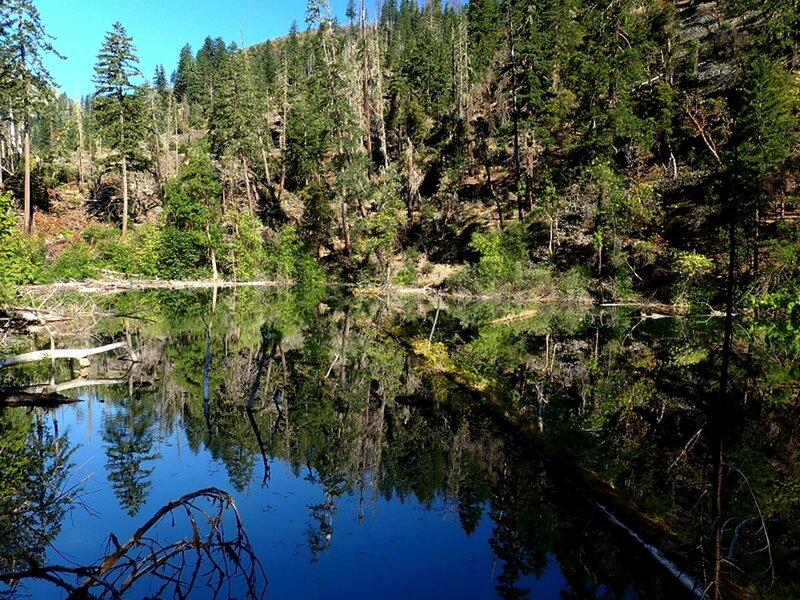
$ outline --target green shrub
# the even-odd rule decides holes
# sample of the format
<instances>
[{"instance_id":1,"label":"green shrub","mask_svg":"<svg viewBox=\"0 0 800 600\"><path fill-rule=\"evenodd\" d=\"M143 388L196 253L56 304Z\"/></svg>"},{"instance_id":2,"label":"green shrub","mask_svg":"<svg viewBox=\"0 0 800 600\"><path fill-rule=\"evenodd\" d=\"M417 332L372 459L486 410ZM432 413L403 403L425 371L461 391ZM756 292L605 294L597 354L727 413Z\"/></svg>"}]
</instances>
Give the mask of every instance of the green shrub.
<instances>
[{"instance_id":1,"label":"green shrub","mask_svg":"<svg viewBox=\"0 0 800 600\"><path fill-rule=\"evenodd\" d=\"M564 273L560 275L557 281L557 287L561 295L570 298L578 298L588 296L588 291L591 285L591 275L588 267L582 265L573 267Z\"/></svg>"},{"instance_id":2,"label":"green shrub","mask_svg":"<svg viewBox=\"0 0 800 600\"><path fill-rule=\"evenodd\" d=\"M708 275L713 271L714 263L710 258L692 251L683 251L676 254L673 264L673 270L675 281L673 292L673 302L681 304L682 303L697 304L708 300L710 292L701 284L708 279Z\"/></svg>"},{"instance_id":3,"label":"green shrub","mask_svg":"<svg viewBox=\"0 0 800 600\"><path fill-rule=\"evenodd\" d=\"M298 284L316 284L323 283L326 278L324 272L311 255L309 250L298 236L297 232L293 226L287 225L280 230L268 251L267 263L268 267L268 272L280 278L295 280Z\"/></svg>"},{"instance_id":4,"label":"green shrub","mask_svg":"<svg viewBox=\"0 0 800 600\"><path fill-rule=\"evenodd\" d=\"M15 286L32 282L37 278L44 256L43 246L37 238L27 237L22 234L17 217L11 213L11 192L0 193L0 266L0 296L7 298L11 296Z\"/></svg>"},{"instance_id":5,"label":"green shrub","mask_svg":"<svg viewBox=\"0 0 800 600\"><path fill-rule=\"evenodd\" d=\"M513 223L503 230L494 230L485 234L477 232L473 235L470 246L481 254L475 273L478 279L477 284L484 289L493 289L499 286L516 286L522 283L530 267L530 262L527 249L525 227L519 223Z\"/></svg>"},{"instance_id":6,"label":"green shrub","mask_svg":"<svg viewBox=\"0 0 800 600\"><path fill-rule=\"evenodd\" d=\"M98 271L96 255L88 244L81 240L68 245L60 255L53 260L45 264L39 280L44 283L49 283L59 281L78 281L96 276Z\"/></svg>"},{"instance_id":7,"label":"green shrub","mask_svg":"<svg viewBox=\"0 0 800 600\"><path fill-rule=\"evenodd\" d=\"M162 276L160 264L162 237L162 229L158 226L146 224L135 227L130 235L128 245L131 264L129 274L152 278Z\"/></svg>"},{"instance_id":8,"label":"green shrub","mask_svg":"<svg viewBox=\"0 0 800 600\"><path fill-rule=\"evenodd\" d=\"M236 231L239 233L232 238L228 251L229 257L225 270L241 281L252 280L263 274L267 266L267 256L261 231L261 223L257 216L250 211L236 212L233 217Z\"/></svg>"},{"instance_id":9,"label":"green shrub","mask_svg":"<svg viewBox=\"0 0 800 600\"><path fill-rule=\"evenodd\" d=\"M206 240L204 234L196 230L186 230L178 229L172 226L165 226L161 232L161 242L157 268L159 276L170 279L190 279L194 277L199 277L206 274L197 266L205 261L207 250Z\"/></svg>"}]
</instances>

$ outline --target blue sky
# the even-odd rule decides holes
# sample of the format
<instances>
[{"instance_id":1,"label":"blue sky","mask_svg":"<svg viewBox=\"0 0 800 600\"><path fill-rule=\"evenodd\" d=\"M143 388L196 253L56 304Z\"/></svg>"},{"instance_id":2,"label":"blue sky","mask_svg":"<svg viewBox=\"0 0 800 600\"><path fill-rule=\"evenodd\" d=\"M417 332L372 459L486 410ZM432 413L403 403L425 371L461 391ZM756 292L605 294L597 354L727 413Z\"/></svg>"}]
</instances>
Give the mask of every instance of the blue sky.
<instances>
[{"instance_id":1,"label":"blue sky","mask_svg":"<svg viewBox=\"0 0 800 600\"><path fill-rule=\"evenodd\" d=\"M242 34L246 45L285 35L294 19L304 30L305 0L34 0L47 33L56 37L52 44L67 60L45 57L45 63L60 90L75 99L94 92L92 77L97 53L107 32L116 20L121 22L133 39L140 62L140 69L147 78L151 78L157 64L163 64L168 77L176 66L180 49L188 42L195 52L202 44L206 36L221 37L227 42L239 43ZM330 0L333 12L342 22L347 0ZM368 2L368 7L373 10L374 2Z\"/></svg>"}]
</instances>

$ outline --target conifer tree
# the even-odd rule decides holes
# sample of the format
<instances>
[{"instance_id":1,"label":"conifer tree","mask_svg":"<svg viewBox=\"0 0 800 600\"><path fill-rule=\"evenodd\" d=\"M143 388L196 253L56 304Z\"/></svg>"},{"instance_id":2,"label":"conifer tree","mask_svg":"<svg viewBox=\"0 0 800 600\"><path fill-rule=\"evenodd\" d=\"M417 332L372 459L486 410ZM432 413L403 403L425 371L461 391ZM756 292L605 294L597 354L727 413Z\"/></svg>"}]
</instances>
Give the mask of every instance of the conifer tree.
<instances>
[{"instance_id":1,"label":"conifer tree","mask_svg":"<svg viewBox=\"0 0 800 600\"><path fill-rule=\"evenodd\" d=\"M31 0L8 0L2 3L0 14L0 110L10 122L12 130L12 148L18 156L24 154L25 168L23 228L26 235L30 233L32 221L32 211L30 185L30 136L29 127L31 114L37 105L50 95L51 77L43 62L43 55L49 53L63 58L54 48L42 24L38 10Z\"/></svg>"},{"instance_id":2,"label":"conifer tree","mask_svg":"<svg viewBox=\"0 0 800 600\"><path fill-rule=\"evenodd\" d=\"M94 108L95 115L101 134L112 149L117 152L121 165L123 190L122 237L127 234L129 205L128 198L128 181L127 166L142 136L143 105L138 88L133 82L133 78L141 75L132 39L120 23L116 22L107 34L98 54L94 79L96 86Z\"/></svg>"},{"instance_id":3,"label":"conifer tree","mask_svg":"<svg viewBox=\"0 0 800 600\"><path fill-rule=\"evenodd\" d=\"M731 180L738 182L734 193L739 194L738 210L742 211L749 238L753 243L753 270L757 274L759 267L760 222L766 203L762 187L765 176L785 161L797 136L796 100L793 96L789 75L784 69L764 57L756 57L749 66L738 91L738 101L735 105L734 161L730 164L734 172L730 174ZM741 215L733 214L728 217L736 220Z\"/></svg>"}]
</instances>

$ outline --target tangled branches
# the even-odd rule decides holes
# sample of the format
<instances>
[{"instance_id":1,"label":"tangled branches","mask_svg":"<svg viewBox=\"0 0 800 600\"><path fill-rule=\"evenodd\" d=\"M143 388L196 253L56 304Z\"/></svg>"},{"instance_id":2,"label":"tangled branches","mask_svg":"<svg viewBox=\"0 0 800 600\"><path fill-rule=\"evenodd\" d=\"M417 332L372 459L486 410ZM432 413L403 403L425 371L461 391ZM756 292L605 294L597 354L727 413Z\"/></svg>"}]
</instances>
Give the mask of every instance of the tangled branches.
<instances>
[{"instance_id":1,"label":"tangled branches","mask_svg":"<svg viewBox=\"0 0 800 600\"><path fill-rule=\"evenodd\" d=\"M97 564L87 567L52 566L38 567L12 573L0 573L0 583L8 586L6 590L0 589L0 598L18 597L26 580L35 579L45 581L67 592L70 599L107 599L129 597L171 598L233 598L262 599L266 591L267 581L265 572L251 545L233 500L228 493L216 488L206 488L185 495L163 506L122 545L112 533L109 538L109 553ZM166 544L162 543L167 528L172 532L177 528L186 534L182 539ZM232 529L232 535L227 535L226 529Z\"/></svg>"}]
</instances>

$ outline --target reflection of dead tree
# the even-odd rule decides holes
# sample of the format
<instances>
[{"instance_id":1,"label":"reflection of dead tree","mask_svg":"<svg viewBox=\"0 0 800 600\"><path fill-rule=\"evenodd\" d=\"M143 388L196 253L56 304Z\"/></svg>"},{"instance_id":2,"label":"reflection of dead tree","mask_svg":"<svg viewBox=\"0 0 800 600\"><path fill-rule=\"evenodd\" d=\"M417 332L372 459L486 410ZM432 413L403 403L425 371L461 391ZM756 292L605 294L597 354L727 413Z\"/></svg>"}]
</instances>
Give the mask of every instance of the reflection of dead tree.
<instances>
[{"instance_id":1,"label":"reflection of dead tree","mask_svg":"<svg viewBox=\"0 0 800 600\"><path fill-rule=\"evenodd\" d=\"M81 361L92 355L98 354L121 348L125 348L128 350L131 360L136 361L136 357L132 349L129 347L127 342L117 342L110 344L94 348L76 349L52 349L30 352L28 353L0 358L0 368L5 367L50 359L72 359Z\"/></svg>"},{"instance_id":2,"label":"reflection of dead tree","mask_svg":"<svg viewBox=\"0 0 800 600\"><path fill-rule=\"evenodd\" d=\"M256 439L264 466L264 473L262 481L262 486L265 486L270 479L271 471L265 446L251 408L247 408L246 413L247 417Z\"/></svg>"},{"instance_id":3,"label":"reflection of dead tree","mask_svg":"<svg viewBox=\"0 0 800 600\"><path fill-rule=\"evenodd\" d=\"M12 594L21 581L32 578L47 581L68 592L69 599L140 597L171 597L238 598L259 599L264 597L268 582L263 568L251 545L233 500L229 494L216 488L206 488L185 495L163 506L121 546L112 533L109 542L115 548L99 565L84 567L51 566L35 567L22 572L0 574L0 582L13 585ZM161 542L166 529L172 530L179 525L183 514L187 537L166 545ZM232 519L235 530L232 536L226 536L225 523ZM82 579L79 584L70 582L75 577Z\"/></svg>"}]
</instances>

